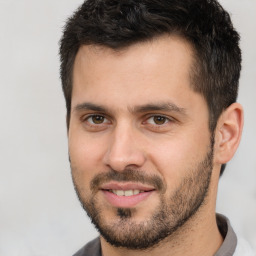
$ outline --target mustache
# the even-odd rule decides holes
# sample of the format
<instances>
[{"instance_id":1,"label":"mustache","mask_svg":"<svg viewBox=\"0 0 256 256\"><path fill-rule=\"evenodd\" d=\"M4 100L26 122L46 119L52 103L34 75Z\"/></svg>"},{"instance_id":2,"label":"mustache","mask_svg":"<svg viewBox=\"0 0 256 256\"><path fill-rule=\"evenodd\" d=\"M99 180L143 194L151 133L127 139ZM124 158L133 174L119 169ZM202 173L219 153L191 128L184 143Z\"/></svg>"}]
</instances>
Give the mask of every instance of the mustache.
<instances>
[{"instance_id":1,"label":"mustache","mask_svg":"<svg viewBox=\"0 0 256 256\"><path fill-rule=\"evenodd\" d=\"M95 192L104 184L108 182L114 181L121 182L133 182L140 183L153 186L157 191L163 192L166 190L166 186L164 184L163 180L157 175L150 175L143 171L132 169L126 169L122 171L116 171L111 169L109 172L100 173L95 176L91 181L90 183L90 187L91 191Z\"/></svg>"}]
</instances>

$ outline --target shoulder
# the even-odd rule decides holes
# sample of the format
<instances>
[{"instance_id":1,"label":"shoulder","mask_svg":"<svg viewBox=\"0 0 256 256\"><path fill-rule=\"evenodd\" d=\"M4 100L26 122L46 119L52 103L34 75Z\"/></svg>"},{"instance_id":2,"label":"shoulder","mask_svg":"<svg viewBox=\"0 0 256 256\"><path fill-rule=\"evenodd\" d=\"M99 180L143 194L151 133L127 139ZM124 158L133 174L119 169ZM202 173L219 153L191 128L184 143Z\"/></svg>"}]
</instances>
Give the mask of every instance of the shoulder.
<instances>
[{"instance_id":1,"label":"shoulder","mask_svg":"<svg viewBox=\"0 0 256 256\"><path fill-rule=\"evenodd\" d=\"M99 237L93 240L88 243L77 252L72 256L101 256L101 250L100 241Z\"/></svg>"}]
</instances>

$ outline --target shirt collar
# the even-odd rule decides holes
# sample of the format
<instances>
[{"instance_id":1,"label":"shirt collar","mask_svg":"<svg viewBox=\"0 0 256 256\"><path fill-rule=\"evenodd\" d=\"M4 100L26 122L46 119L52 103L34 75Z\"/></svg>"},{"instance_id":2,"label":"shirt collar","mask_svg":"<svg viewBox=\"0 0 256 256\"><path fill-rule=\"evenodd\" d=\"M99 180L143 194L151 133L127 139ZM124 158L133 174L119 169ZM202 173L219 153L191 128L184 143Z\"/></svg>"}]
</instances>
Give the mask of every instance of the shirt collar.
<instances>
[{"instance_id":1,"label":"shirt collar","mask_svg":"<svg viewBox=\"0 0 256 256\"><path fill-rule=\"evenodd\" d=\"M220 232L223 237L224 240L221 246L214 256L231 256L234 254L237 244L237 237L233 229L230 224L229 220L223 215L219 214L216 214L216 218L218 227Z\"/></svg>"}]
</instances>

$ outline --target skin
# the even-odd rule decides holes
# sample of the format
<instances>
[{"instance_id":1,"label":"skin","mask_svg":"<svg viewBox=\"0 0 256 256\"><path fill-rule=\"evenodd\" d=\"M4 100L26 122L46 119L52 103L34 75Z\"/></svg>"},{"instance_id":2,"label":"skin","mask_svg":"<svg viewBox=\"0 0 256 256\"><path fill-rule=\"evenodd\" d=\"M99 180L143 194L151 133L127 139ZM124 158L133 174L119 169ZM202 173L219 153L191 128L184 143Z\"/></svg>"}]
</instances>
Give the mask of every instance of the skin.
<instances>
[{"instance_id":1,"label":"skin","mask_svg":"<svg viewBox=\"0 0 256 256\"><path fill-rule=\"evenodd\" d=\"M106 222L118 223L117 209L109 204L101 190L94 194L90 188L90 183L97 174L106 173L111 169L120 172L130 168L141 170L147 175L156 175L163 180L165 187L164 198L171 198L191 169L197 165L209 151L211 134L209 130L209 115L207 105L202 95L194 92L191 85L190 72L193 62L193 50L187 42L178 37L163 36L153 40L133 45L123 50L117 51L104 47L94 46L81 46L76 57L73 74L73 86L70 125L68 132L70 157L73 180L76 185L82 200L86 202L93 194L96 199ZM125 248L112 246L101 236L102 251L104 256L113 255L148 255L150 250L150 255L213 255L221 245L222 239L216 224L215 211L217 188L221 164L228 162L234 154L240 140L243 123L243 113L242 108L237 102L226 109L219 119L214 136L215 140L212 173L208 193L201 208L179 229L156 246L145 251L130 250ZM144 200L132 208L136 210L132 216L133 223L140 223L144 220L150 218L159 205L160 197L158 191L154 191ZM155 115L164 117L164 123L157 124L154 119ZM173 108L160 110L155 107L167 104ZM104 117L99 123L92 115ZM103 108L101 110L92 108L91 105Z\"/></svg>"}]
</instances>

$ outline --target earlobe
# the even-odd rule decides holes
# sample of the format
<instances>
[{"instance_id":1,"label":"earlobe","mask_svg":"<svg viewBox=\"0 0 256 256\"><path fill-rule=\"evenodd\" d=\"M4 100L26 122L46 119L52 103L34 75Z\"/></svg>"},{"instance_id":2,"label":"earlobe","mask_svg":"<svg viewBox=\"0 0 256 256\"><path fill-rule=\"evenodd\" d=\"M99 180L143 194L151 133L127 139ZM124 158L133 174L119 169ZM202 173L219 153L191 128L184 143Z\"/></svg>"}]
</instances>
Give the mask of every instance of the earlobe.
<instances>
[{"instance_id":1,"label":"earlobe","mask_svg":"<svg viewBox=\"0 0 256 256\"><path fill-rule=\"evenodd\" d=\"M216 132L215 149L215 158L218 164L222 164L226 163L231 160L236 151L240 141L243 127L243 110L242 106L238 103L233 103L224 111L219 119L217 126Z\"/></svg>"}]
</instances>

